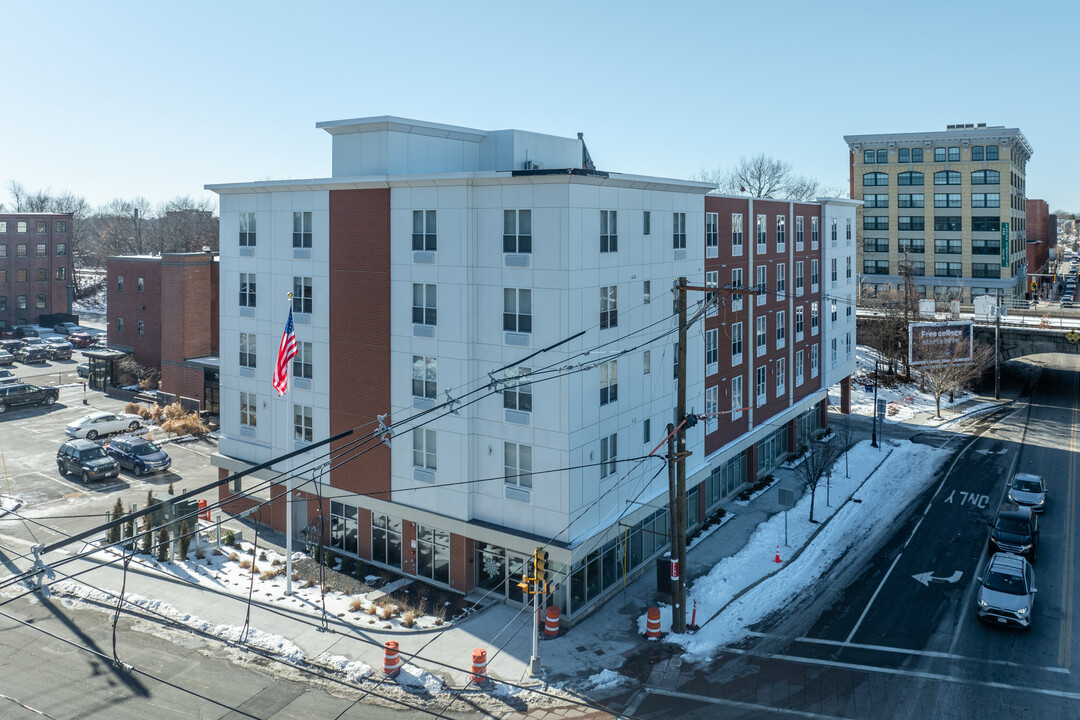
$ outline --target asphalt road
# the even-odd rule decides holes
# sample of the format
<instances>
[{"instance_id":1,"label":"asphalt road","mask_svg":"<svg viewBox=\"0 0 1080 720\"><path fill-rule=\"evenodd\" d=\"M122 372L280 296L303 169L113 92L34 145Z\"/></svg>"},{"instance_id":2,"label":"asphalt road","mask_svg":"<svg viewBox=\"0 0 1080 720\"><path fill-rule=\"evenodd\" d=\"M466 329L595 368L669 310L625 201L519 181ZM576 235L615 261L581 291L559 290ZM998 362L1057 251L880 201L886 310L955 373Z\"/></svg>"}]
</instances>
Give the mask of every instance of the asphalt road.
<instances>
[{"instance_id":1,"label":"asphalt road","mask_svg":"<svg viewBox=\"0 0 1080 720\"><path fill-rule=\"evenodd\" d=\"M849 558L826 577L817 593L766 626L746 645L721 654L706 666L683 668L678 686L649 692L633 713L640 718L681 717L769 718L794 716L820 718L968 718L980 712L1011 718L1080 717L1080 681L1073 667L1077 636L1072 609L1078 588L1076 537L1078 417L1080 413L1080 357L1042 356L1047 364L1032 394L1003 411L967 426L959 434L922 436L919 440L953 448L953 459L926 495L897 517L896 531L883 548L868 550L868 558ZM986 564L988 525L1004 496L1006 479L1017 470L1044 475L1050 490L1035 569L1038 593L1030 632L985 626L974 617L975 578Z\"/></svg>"}]
</instances>

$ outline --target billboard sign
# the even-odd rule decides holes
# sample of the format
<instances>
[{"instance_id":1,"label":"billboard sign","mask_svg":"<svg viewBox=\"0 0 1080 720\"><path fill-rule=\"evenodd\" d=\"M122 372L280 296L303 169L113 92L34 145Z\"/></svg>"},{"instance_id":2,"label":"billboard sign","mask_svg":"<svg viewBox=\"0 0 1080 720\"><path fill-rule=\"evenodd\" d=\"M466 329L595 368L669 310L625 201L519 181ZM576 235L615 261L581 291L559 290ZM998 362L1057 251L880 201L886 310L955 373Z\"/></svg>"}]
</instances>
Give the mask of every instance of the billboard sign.
<instances>
[{"instance_id":1,"label":"billboard sign","mask_svg":"<svg viewBox=\"0 0 1080 720\"><path fill-rule=\"evenodd\" d=\"M971 362L973 349L973 333L971 321L953 321L951 322L915 323L909 324L909 365L914 366L943 362L948 363Z\"/></svg>"},{"instance_id":2,"label":"billboard sign","mask_svg":"<svg viewBox=\"0 0 1080 720\"><path fill-rule=\"evenodd\" d=\"M1001 222L1001 267L1010 267L1010 251L1009 222Z\"/></svg>"}]
</instances>

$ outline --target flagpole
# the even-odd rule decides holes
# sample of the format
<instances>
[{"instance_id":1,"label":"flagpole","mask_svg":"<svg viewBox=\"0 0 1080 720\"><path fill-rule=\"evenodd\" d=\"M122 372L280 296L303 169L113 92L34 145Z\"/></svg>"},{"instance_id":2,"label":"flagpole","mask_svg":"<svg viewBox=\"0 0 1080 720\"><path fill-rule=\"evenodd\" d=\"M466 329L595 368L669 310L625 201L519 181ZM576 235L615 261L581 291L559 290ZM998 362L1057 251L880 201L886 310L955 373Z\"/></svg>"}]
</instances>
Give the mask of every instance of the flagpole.
<instances>
[{"instance_id":1,"label":"flagpole","mask_svg":"<svg viewBox=\"0 0 1080 720\"><path fill-rule=\"evenodd\" d=\"M293 461L291 457L288 461L288 469L286 479L286 596L292 596L292 578L293 532L292 491ZM286 416L287 428L290 423L289 415L293 413L293 409L291 400L293 387L292 378L292 369L293 359L290 357L286 371L287 388L286 395ZM288 291L287 296L288 307L291 314L293 293ZM286 445L288 446L288 433L286 433Z\"/></svg>"}]
</instances>

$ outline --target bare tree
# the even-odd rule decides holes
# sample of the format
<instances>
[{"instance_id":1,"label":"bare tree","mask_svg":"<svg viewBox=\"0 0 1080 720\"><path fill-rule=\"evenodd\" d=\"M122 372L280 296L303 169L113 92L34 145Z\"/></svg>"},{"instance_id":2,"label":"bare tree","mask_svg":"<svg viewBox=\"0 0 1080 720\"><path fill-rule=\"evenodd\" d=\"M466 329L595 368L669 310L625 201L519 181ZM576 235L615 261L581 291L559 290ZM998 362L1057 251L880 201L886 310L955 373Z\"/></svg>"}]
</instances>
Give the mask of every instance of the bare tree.
<instances>
[{"instance_id":1,"label":"bare tree","mask_svg":"<svg viewBox=\"0 0 1080 720\"><path fill-rule=\"evenodd\" d=\"M831 472L832 467L843 455L850 444L850 432L846 426L823 438L811 441L806 449L802 462L795 469L797 475L809 490L811 495L809 521L814 524L814 501L821 479Z\"/></svg>"},{"instance_id":2,"label":"bare tree","mask_svg":"<svg viewBox=\"0 0 1080 720\"><path fill-rule=\"evenodd\" d=\"M157 252L199 252L206 246L215 252L218 248L218 222L213 213L214 205L210 200L195 200L188 196L175 198L163 204L159 209L155 226L155 243Z\"/></svg>"},{"instance_id":3,"label":"bare tree","mask_svg":"<svg viewBox=\"0 0 1080 720\"><path fill-rule=\"evenodd\" d=\"M967 347L962 343L937 345L923 345L920 349L920 356L925 363L917 368L935 398L937 419L941 419L940 403L943 395L961 390L969 383L979 378L994 359L993 349L983 343L974 343L971 360L967 360Z\"/></svg>"},{"instance_id":4,"label":"bare tree","mask_svg":"<svg viewBox=\"0 0 1080 720\"><path fill-rule=\"evenodd\" d=\"M15 203L14 212L24 212L23 200L27 193L23 185L15 180L11 180L8 185L9 193Z\"/></svg>"},{"instance_id":5,"label":"bare tree","mask_svg":"<svg viewBox=\"0 0 1080 720\"><path fill-rule=\"evenodd\" d=\"M130 200L119 198L113 199L98 210L96 220L99 243L99 254L103 265L104 257L119 254L146 254L150 249L149 237L150 203L146 198L139 196Z\"/></svg>"},{"instance_id":6,"label":"bare tree","mask_svg":"<svg viewBox=\"0 0 1080 720\"><path fill-rule=\"evenodd\" d=\"M741 158L734 167L726 171L720 168L713 170L700 169L693 179L715 184L720 192L730 195L745 195L764 198L779 198L795 201L804 201L825 195L838 196L842 190L823 187L818 180L804 176L793 175L790 163L760 153L749 158Z\"/></svg>"}]
</instances>

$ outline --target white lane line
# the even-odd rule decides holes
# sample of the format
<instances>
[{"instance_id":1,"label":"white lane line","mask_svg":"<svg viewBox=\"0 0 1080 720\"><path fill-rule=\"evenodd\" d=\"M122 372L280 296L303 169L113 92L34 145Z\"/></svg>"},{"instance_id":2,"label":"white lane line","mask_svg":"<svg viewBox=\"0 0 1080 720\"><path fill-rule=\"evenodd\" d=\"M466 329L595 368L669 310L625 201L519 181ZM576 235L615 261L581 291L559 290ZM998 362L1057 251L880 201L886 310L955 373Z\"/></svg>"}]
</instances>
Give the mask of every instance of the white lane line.
<instances>
[{"instance_id":1,"label":"white lane line","mask_svg":"<svg viewBox=\"0 0 1080 720\"><path fill-rule=\"evenodd\" d=\"M849 644L865 618L892 571L902 556L902 551L896 557L867 604L844 642L845 645Z\"/></svg>"},{"instance_id":2,"label":"white lane line","mask_svg":"<svg viewBox=\"0 0 1080 720\"><path fill-rule=\"evenodd\" d=\"M747 710L764 711L774 714L822 720L838 720L843 716L838 716L788 708L777 707L729 699L698 695L660 688L647 687L644 691L648 694L661 695L668 697L683 699L696 702L733 707Z\"/></svg>"}]
</instances>

